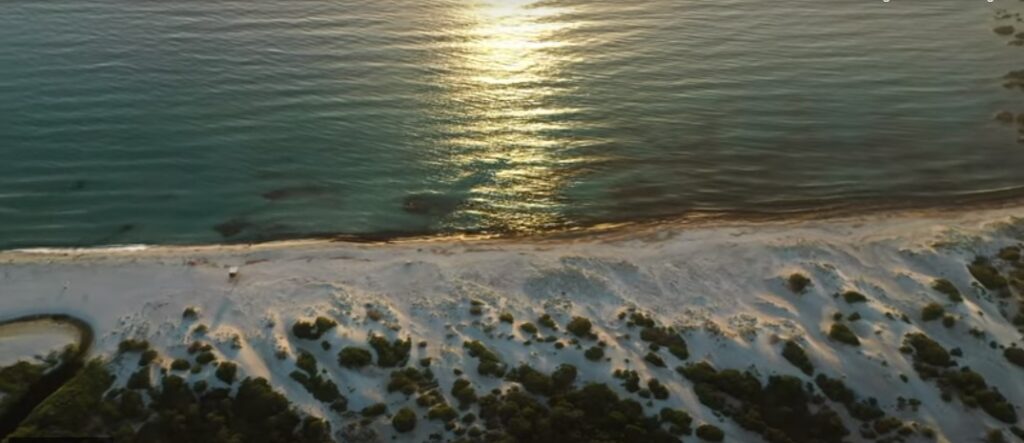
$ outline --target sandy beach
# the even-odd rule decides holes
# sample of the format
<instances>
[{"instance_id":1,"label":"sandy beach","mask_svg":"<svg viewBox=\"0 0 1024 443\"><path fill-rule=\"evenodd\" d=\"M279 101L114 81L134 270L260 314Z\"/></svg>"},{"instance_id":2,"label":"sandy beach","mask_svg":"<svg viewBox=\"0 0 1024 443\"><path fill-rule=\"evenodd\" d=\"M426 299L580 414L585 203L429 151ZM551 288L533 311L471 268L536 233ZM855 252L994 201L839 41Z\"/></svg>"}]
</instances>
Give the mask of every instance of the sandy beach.
<instances>
[{"instance_id":1,"label":"sandy beach","mask_svg":"<svg viewBox=\"0 0 1024 443\"><path fill-rule=\"evenodd\" d=\"M900 351L906 334L922 332L948 349L963 348L958 363L980 374L1014 405L1024 405L1024 368L1009 364L1002 349L1021 346L1021 333L1012 323L1020 298L999 298L978 283L966 266L977 256L991 256L1024 240L1022 209L1010 207L958 213L915 213L794 222L735 223L714 227L660 225L539 239L434 239L375 244L303 241L244 246L151 247L64 251L12 251L0 253L0 310L7 317L50 312L71 314L90 322L96 331L95 355L110 361L122 386L136 367L114 356L124 339L146 339L161 355L158 366L186 356L192 342L210 343L219 358L237 362L241 376L264 377L304 412L328 420L337 433L356 419L333 412L291 377L299 352L313 354L347 399L350 412L378 402L399 407L406 397L384 390L389 370L372 367L354 371L335 364L337 350L349 345L364 345L372 334L412 340L412 362L428 357L442 388L456 381L453 369L476 366L463 343L479 339L510 367L525 363L547 374L566 362L578 367L580 381L608 382L614 369L635 370L641 379L658 378L671 394L644 407L654 412L664 407L683 408L698 422L712 423L724 430L728 441L758 441L758 437L701 404L690 382L672 369L683 364L706 361L717 367L747 370L764 377L774 374L802 375L780 355L781 343L791 340L805 349L817 371L842 380L863 398L874 398L885 413L934 430L938 442L976 441L988 430L1007 425L977 409L942 400L937 386L916 376L913 360ZM686 362L666 355L666 368L644 361L647 345L621 320L625 312L642 312L681 332L690 351ZM564 348L533 338L519 326L545 314L562 326L576 316L592 320L594 339L604 343L604 358L594 363L583 356L589 345L553 332ZM296 338L292 325L320 316L338 322L318 341ZM852 347L828 337L839 312L860 342ZM921 320L923 306L938 302L956 324ZM958 304L931 288L936 279L948 279L964 296ZM466 372L479 391L486 391L515 383ZM372 439L389 440L396 432L386 420L367 424ZM422 441L443 425L424 420L409 440ZM798 295L788 286L792 274L806 275L811 283ZM851 304L838 295L851 290L867 298ZM188 374L188 380L210 379L210 370ZM915 411L901 406L907 398L921 402ZM837 406L854 431L857 422Z\"/></svg>"}]
</instances>

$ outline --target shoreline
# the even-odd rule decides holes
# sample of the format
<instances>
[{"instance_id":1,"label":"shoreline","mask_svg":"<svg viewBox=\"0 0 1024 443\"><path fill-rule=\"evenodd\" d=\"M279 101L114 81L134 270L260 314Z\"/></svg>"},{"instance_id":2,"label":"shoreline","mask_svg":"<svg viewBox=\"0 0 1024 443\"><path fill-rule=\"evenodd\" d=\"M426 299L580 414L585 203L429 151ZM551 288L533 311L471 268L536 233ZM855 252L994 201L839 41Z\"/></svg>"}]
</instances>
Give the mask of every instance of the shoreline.
<instances>
[{"instance_id":1,"label":"shoreline","mask_svg":"<svg viewBox=\"0 0 1024 443\"><path fill-rule=\"evenodd\" d=\"M384 236L373 234L358 235L332 234L291 237L263 241L184 244L118 244L81 247L35 247L0 250L0 261L19 259L36 256L52 258L57 257L159 255L180 253L249 252L295 248L314 248L331 245L433 245L446 243L482 245L571 243L581 241L621 241L667 232L676 233L701 230L750 228L759 229L777 229L781 227L803 227L833 225L849 225L893 220L946 221L951 222L1005 216L1024 215L1024 196L984 200L973 200L968 203L951 202L947 205L915 208L896 208L884 206L852 208L784 214L751 214L746 217L739 217L734 214L722 215L678 216L637 221L598 223L584 227L528 233L499 233L495 234L445 233Z\"/></svg>"}]
</instances>

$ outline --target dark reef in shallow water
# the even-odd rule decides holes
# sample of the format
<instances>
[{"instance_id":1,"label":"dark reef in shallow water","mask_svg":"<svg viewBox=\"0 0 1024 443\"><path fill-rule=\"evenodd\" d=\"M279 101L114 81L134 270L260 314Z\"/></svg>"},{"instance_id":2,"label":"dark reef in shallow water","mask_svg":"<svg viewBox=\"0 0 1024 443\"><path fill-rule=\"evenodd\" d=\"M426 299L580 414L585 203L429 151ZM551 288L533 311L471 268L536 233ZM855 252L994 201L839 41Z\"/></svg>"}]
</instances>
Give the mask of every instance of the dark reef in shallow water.
<instances>
[{"instance_id":1,"label":"dark reef in shallow water","mask_svg":"<svg viewBox=\"0 0 1024 443\"><path fill-rule=\"evenodd\" d=\"M402 208L407 213L419 215L442 216L447 215L455 211L462 204L462 200L456 197L432 193L422 193L407 196L403 201Z\"/></svg>"},{"instance_id":2,"label":"dark reef in shallow water","mask_svg":"<svg viewBox=\"0 0 1024 443\"><path fill-rule=\"evenodd\" d=\"M326 187L313 185L307 185L305 186L300 186L277 189L266 192L261 195L265 200L273 201L302 198L319 196L330 192Z\"/></svg>"}]
</instances>

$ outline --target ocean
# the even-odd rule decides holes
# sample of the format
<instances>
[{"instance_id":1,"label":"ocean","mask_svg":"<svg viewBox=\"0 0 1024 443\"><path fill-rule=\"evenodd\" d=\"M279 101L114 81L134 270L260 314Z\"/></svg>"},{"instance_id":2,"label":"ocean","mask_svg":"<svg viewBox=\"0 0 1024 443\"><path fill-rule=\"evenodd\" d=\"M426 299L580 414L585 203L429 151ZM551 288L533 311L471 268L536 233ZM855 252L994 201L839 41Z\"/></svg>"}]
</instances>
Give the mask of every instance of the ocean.
<instances>
[{"instance_id":1,"label":"ocean","mask_svg":"<svg viewBox=\"0 0 1024 443\"><path fill-rule=\"evenodd\" d=\"M998 111L1024 112L1020 91L1003 88L1003 75L1024 66L1024 49L993 33L997 9L1024 9L1019 1L729 0L566 1L492 0L294 0L222 1L8 0L0 9L0 248L237 242L338 234L379 237L464 232L527 234L612 222L677 217L805 214L846 208L948 205L1024 194L1024 150L1015 128L992 119Z\"/></svg>"}]
</instances>

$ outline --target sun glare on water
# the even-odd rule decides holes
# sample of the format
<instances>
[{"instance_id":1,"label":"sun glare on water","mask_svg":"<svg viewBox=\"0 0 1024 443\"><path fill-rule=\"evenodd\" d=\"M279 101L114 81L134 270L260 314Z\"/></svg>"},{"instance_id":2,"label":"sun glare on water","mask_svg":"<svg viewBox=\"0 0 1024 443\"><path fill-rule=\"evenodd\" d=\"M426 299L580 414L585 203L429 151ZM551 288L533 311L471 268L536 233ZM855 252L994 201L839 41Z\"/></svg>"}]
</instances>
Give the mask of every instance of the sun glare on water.
<instances>
[{"instance_id":1,"label":"sun glare on water","mask_svg":"<svg viewBox=\"0 0 1024 443\"><path fill-rule=\"evenodd\" d=\"M476 174L485 170L491 174L472 189L470 210L492 228L520 231L529 231L558 222L559 191L567 179L565 171L574 161L567 153L574 143L570 116L580 110L560 104L562 98L574 93L572 82L567 78L566 67L572 60L572 44L559 39L575 25L563 19L569 8L545 6L529 0L494 0L469 4L460 14L459 21L467 25L457 31L455 47L446 70L450 77L444 79L450 115L448 129L452 166L463 174Z\"/></svg>"}]
</instances>

